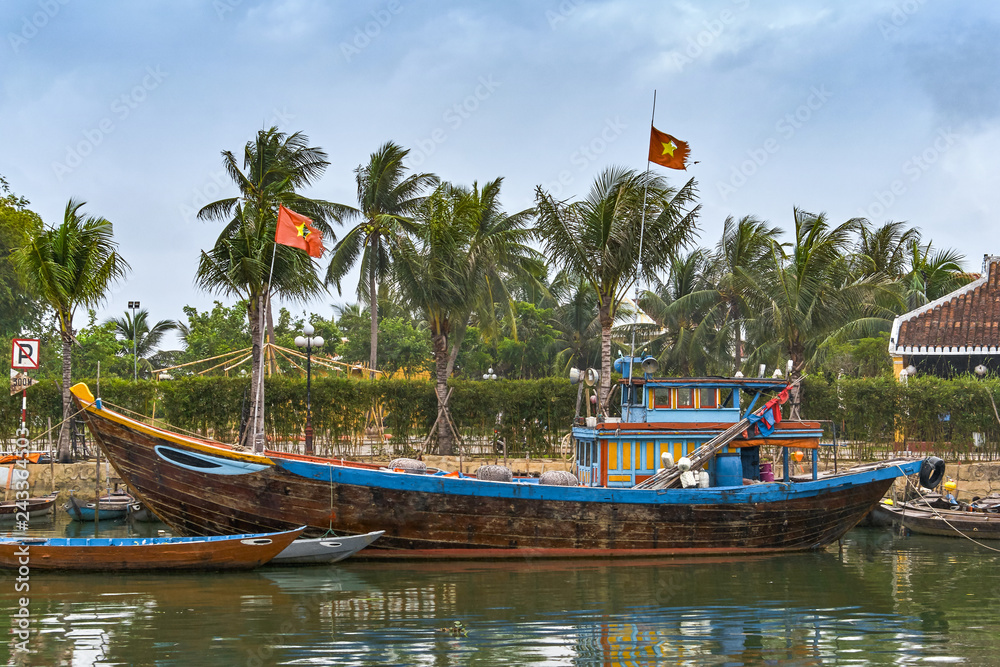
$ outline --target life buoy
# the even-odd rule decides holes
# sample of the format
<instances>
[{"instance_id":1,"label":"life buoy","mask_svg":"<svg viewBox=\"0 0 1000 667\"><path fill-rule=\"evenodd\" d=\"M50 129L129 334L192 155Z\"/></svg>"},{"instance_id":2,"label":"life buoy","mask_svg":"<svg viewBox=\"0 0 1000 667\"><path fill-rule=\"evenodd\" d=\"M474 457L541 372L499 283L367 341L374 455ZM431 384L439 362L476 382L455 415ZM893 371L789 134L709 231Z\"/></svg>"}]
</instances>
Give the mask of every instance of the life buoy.
<instances>
[{"instance_id":1,"label":"life buoy","mask_svg":"<svg viewBox=\"0 0 1000 667\"><path fill-rule=\"evenodd\" d=\"M931 456L926 458L921 465L919 473L919 482L922 487L932 489L938 485L943 479L945 471L945 462L940 458Z\"/></svg>"}]
</instances>

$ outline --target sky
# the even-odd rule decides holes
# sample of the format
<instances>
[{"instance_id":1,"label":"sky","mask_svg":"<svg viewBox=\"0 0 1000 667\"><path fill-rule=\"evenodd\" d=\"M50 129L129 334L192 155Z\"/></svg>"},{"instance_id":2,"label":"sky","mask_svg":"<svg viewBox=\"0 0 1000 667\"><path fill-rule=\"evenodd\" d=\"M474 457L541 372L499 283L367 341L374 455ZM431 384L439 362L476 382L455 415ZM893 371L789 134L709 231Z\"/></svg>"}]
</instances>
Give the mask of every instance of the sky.
<instances>
[{"instance_id":1,"label":"sky","mask_svg":"<svg viewBox=\"0 0 1000 667\"><path fill-rule=\"evenodd\" d=\"M492 3L402 0L359 2L307 0L163 0L159 1L5 0L0 7L0 172L47 224L57 224L70 197L86 201L85 212L109 219L131 271L98 311L101 318L124 313L129 300L140 300L153 319L183 319L183 305L209 309L216 298L231 306L234 298L205 292L193 283L199 252L214 245L222 224L197 220L199 207L237 192L222 170L222 150L239 155L258 130L274 125L288 133L300 131L329 154L330 167L306 194L334 202L356 204L355 168L388 140L410 149L408 167L464 185L503 177L502 200L509 213L531 207L539 184L561 199L584 197L598 173L614 164L645 170L651 116L656 128L689 143L692 163L686 172L653 167L676 187L693 177L700 193L700 245L714 246L727 216L755 215L788 231L794 207L827 215L833 223L864 216L876 225L904 220L937 246L962 252L967 270L980 271L984 254L1000 254L996 157L1000 151L1000 4L978 2L721 0L709 2L526 0ZM288 308L332 316L331 305L356 302L356 276L325 296Z\"/></svg>"}]
</instances>

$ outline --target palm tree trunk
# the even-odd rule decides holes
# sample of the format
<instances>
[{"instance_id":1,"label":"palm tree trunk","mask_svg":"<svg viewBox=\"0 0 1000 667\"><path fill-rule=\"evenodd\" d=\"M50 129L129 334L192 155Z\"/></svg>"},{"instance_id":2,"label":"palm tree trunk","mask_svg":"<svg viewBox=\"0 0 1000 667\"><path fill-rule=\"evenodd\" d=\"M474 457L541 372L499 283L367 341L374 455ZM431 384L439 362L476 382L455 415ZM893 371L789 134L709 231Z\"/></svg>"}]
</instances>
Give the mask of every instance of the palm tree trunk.
<instances>
[{"instance_id":1,"label":"palm tree trunk","mask_svg":"<svg viewBox=\"0 0 1000 667\"><path fill-rule=\"evenodd\" d=\"M370 271L369 280L370 307L371 313L371 339L370 360L369 364L371 371L370 376L373 380L376 376L376 370L378 337L377 290L376 275L373 267Z\"/></svg>"},{"instance_id":2,"label":"palm tree trunk","mask_svg":"<svg viewBox=\"0 0 1000 667\"><path fill-rule=\"evenodd\" d=\"M792 387L789 395L790 399L789 420L801 420L801 403L803 392L801 382ZM793 383L801 377L804 361L801 354L792 353L793 365L792 370L788 375L788 382Z\"/></svg>"},{"instance_id":3,"label":"palm tree trunk","mask_svg":"<svg viewBox=\"0 0 1000 667\"><path fill-rule=\"evenodd\" d=\"M71 384L72 344L72 321L70 316L66 315L59 319L64 324L61 328L62 350L62 392L63 420L59 433L57 452L59 463L71 463L71 450L69 417L74 412L70 389Z\"/></svg>"},{"instance_id":4,"label":"palm tree trunk","mask_svg":"<svg viewBox=\"0 0 1000 667\"><path fill-rule=\"evenodd\" d=\"M600 415L607 411L607 402L611 388L611 339L613 320L610 313L611 309L610 297L602 295L602 302L599 308L599 318L602 330L601 335L601 364L599 410Z\"/></svg>"},{"instance_id":5,"label":"palm tree trunk","mask_svg":"<svg viewBox=\"0 0 1000 667\"><path fill-rule=\"evenodd\" d=\"M250 323L252 346L252 363L250 405L250 423L246 431L246 437L252 441L248 443L244 442L244 446L252 447L254 452L263 452L266 436L264 429L264 415L263 366L261 355L263 334L262 317L262 311L264 304L264 295L255 295L248 305L248 315Z\"/></svg>"},{"instance_id":6,"label":"palm tree trunk","mask_svg":"<svg viewBox=\"0 0 1000 667\"><path fill-rule=\"evenodd\" d=\"M448 389L447 385L448 375L448 363L447 336L443 334L434 334L432 338L435 358L436 382L435 388L438 401L439 412L442 416L438 421L438 454L449 457L453 453L454 437L452 432L450 419L445 418L449 413L446 405Z\"/></svg>"}]
</instances>

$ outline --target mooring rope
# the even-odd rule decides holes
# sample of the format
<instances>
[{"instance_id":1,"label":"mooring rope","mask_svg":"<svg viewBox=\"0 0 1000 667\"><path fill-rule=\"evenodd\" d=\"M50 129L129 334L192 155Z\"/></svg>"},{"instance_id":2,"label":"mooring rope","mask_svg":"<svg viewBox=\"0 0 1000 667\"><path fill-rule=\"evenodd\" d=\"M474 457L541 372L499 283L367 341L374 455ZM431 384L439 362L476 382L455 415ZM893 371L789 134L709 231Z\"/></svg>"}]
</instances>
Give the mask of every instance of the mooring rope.
<instances>
[{"instance_id":1,"label":"mooring rope","mask_svg":"<svg viewBox=\"0 0 1000 667\"><path fill-rule=\"evenodd\" d=\"M205 440L206 438L198 432L192 431L170 424L166 424L160 420L148 416L121 406L105 401L104 404L122 413L128 413L137 417L141 420L146 419L150 421L149 425L158 428L165 428L165 426L169 426L168 430L177 432L194 437L200 440Z\"/></svg>"},{"instance_id":2,"label":"mooring rope","mask_svg":"<svg viewBox=\"0 0 1000 667\"><path fill-rule=\"evenodd\" d=\"M32 443L35 443L53 430L59 427L66 422L73 418L82 413L86 409L81 409L76 412L60 421L45 431L29 441Z\"/></svg>"}]
</instances>

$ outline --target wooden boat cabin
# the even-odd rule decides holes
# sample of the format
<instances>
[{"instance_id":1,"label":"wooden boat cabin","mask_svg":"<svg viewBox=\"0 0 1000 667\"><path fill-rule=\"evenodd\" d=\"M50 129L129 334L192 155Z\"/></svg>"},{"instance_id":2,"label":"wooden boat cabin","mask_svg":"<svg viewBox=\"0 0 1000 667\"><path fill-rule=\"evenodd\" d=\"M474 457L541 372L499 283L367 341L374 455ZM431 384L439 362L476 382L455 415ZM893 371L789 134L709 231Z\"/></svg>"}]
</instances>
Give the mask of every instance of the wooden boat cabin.
<instances>
[{"instance_id":1,"label":"wooden boat cabin","mask_svg":"<svg viewBox=\"0 0 1000 667\"><path fill-rule=\"evenodd\" d=\"M655 474L661 467L661 455L667 452L675 463L682 457L690 456L697 448L763 406L770 397L787 386L782 379L709 377L703 378L654 378L648 373L629 378L628 360L627 356L616 361L616 370L626 376L619 380L621 417L590 417L578 419L572 430L575 442L578 480L584 486L630 488ZM742 485L744 479L761 480L759 449L761 444L782 445L784 478L789 476L788 448L812 450L813 476L816 474L817 452L822 429L818 422L779 421L768 437L751 428L722 449L707 467L710 487ZM765 465L764 481L771 481L769 466ZM642 359L634 358L633 366L639 371Z\"/></svg>"}]
</instances>

